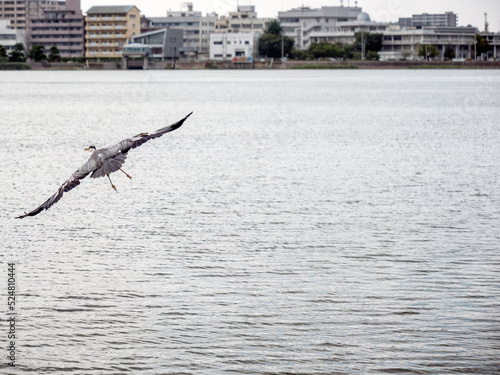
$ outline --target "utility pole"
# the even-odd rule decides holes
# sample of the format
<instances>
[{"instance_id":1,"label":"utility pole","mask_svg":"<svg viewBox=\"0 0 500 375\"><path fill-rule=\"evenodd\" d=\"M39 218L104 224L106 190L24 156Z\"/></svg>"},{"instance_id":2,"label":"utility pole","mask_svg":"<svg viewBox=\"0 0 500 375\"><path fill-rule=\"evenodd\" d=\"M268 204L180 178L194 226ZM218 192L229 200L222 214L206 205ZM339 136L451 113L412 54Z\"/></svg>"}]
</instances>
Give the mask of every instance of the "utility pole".
<instances>
[{"instance_id":1,"label":"utility pole","mask_svg":"<svg viewBox=\"0 0 500 375\"><path fill-rule=\"evenodd\" d=\"M362 30L361 37L361 55L362 53L361 60L363 61L365 58L365 52L364 37L364 33Z\"/></svg>"},{"instance_id":2,"label":"utility pole","mask_svg":"<svg viewBox=\"0 0 500 375\"><path fill-rule=\"evenodd\" d=\"M284 35L282 35L281 51L281 58L283 61L284 55Z\"/></svg>"}]
</instances>

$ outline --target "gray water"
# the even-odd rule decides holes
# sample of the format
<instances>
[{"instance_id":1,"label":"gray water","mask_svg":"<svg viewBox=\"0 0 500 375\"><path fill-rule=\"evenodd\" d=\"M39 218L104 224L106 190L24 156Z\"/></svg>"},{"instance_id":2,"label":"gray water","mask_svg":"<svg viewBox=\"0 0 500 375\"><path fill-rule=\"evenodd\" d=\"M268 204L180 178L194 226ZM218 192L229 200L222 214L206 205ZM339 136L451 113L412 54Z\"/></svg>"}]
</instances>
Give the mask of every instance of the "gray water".
<instances>
[{"instance_id":1,"label":"gray water","mask_svg":"<svg viewBox=\"0 0 500 375\"><path fill-rule=\"evenodd\" d=\"M500 124L500 71L114 71L0 72L1 277L1 371L10 374L403 374L490 374L500 372ZM184 127L131 151L123 168L133 180L118 172L111 177L119 192L114 192L106 178L85 180L49 210L21 220L13 218L40 205L90 156L82 148L107 146L138 133L155 130L192 112ZM7 367L7 261L17 266L16 368Z\"/></svg>"}]
</instances>

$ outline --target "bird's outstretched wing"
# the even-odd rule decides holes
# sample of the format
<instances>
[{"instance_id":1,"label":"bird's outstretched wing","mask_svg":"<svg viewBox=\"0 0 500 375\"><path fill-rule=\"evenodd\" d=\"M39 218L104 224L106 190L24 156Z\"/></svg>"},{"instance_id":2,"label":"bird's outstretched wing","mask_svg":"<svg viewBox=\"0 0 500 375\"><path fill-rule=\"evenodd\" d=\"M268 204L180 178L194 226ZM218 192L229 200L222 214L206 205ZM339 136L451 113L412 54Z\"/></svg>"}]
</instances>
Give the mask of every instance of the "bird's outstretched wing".
<instances>
[{"instance_id":1,"label":"bird's outstretched wing","mask_svg":"<svg viewBox=\"0 0 500 375\"><path fill-rule=\"evenodd\" d=\"M138 147L143 144L152 139L158 138L167 133L181 127L184 122L193 112L191 112L184 118L173 124L163 128L159 129L152 133L142 133L130 138L124 140L114 146L113 146L108 149L113 149L119 151L123 154L127 153L131 149Z\"/></svg>"},{"instance_id":2,"label":"bird's outstretched wing","mask_svg":"<svg viewBox=\"0 0 500 375\"><path fill-rule=\"evenodd\" d=\"M21 219L30 216L34 216L41 212L41 211L46 210L56 203L60 200L64 192L68 192L80 184L80 180L86 177L92 170L89 165L92 164L92 160L90 158L83 166L72 174L70 178L63 183L59 188L58 191L38 207L30 212L19 216L15 218Z\"/></svg>"},{"instance_id":3,"label":"bird's outstretched wing","mask_svg":"<svg viewBox=\"0 0 500 375\"><path fill-rule=\"evenodd\" d=\"M158 130L152 133L142 133L130 138L128 138L112 146L102 149L96 151L97 157L96 161L97 163L96 167L90 177L93 178L97 178L102 177L119 170L125 161L128 151L137 147L152 139L159 137L182 126L184 122L192 113L192 112L184 118L173 124Z\"/></svg>"}]
</instances>

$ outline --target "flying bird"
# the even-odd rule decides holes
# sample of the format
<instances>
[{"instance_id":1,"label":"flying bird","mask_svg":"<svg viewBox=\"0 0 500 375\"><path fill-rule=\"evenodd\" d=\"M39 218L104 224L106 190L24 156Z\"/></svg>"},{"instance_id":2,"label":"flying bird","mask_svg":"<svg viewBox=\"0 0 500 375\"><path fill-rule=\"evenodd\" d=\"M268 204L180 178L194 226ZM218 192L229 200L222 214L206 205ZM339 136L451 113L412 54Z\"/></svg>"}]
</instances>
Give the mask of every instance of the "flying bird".
<instances>
[{"instance_id":1,"label":"flying bird","mask_svg":"<svg viewBox=\"0 0 500 375\"><path fill-rule=\"evenodd\" d=\"M152 139L159 137L182 126L183 122L193 113L191 112L186 117L175 123L151 133L142 133L130 138L124 140L115 145L106 148L98 149L92 145L84 150L93 152L85 164L77 170L59 187L58 191L43 203L31 212L15 217L20 219L29 216L34 216L49 208L60 200L64 193L69 191L79 185L81 180L91 173L90 178L95 178L107 176L111 184L111 186L116 192L116 188L108 175L119 170L131 179L133 178L121 169L127 157L128 152Z\"/></svg>"}]
</instances>

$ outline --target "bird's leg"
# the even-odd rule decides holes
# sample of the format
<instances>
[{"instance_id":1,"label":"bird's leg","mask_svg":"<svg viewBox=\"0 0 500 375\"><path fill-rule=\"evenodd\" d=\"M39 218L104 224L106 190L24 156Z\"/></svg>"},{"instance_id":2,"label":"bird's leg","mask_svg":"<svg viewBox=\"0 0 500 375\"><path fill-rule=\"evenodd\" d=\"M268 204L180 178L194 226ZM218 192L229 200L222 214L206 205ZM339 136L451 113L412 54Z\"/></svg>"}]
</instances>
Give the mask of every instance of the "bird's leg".
<instances>
[{"instance_id":1,"label":"bird's leg","mask_svg":"<svg viewBox=\"0 0 500 375\"><path fill-rule=\"evenodd\" d=\"M132 179L132 177L120 168L120 172L121 171L130 179Z\"/></svg>"},{"instance_id":2,"label":"bird's leg","mask_svg":"<svg viewBox=\"0 0 500 375\"><path fill-rule=\"evenodd\" d=\"M111 184L111 186L116 192L117 190L115 186L114 186L110 178L109 174L107 174L107 176Z\"/></svg>"}]
</instances>

